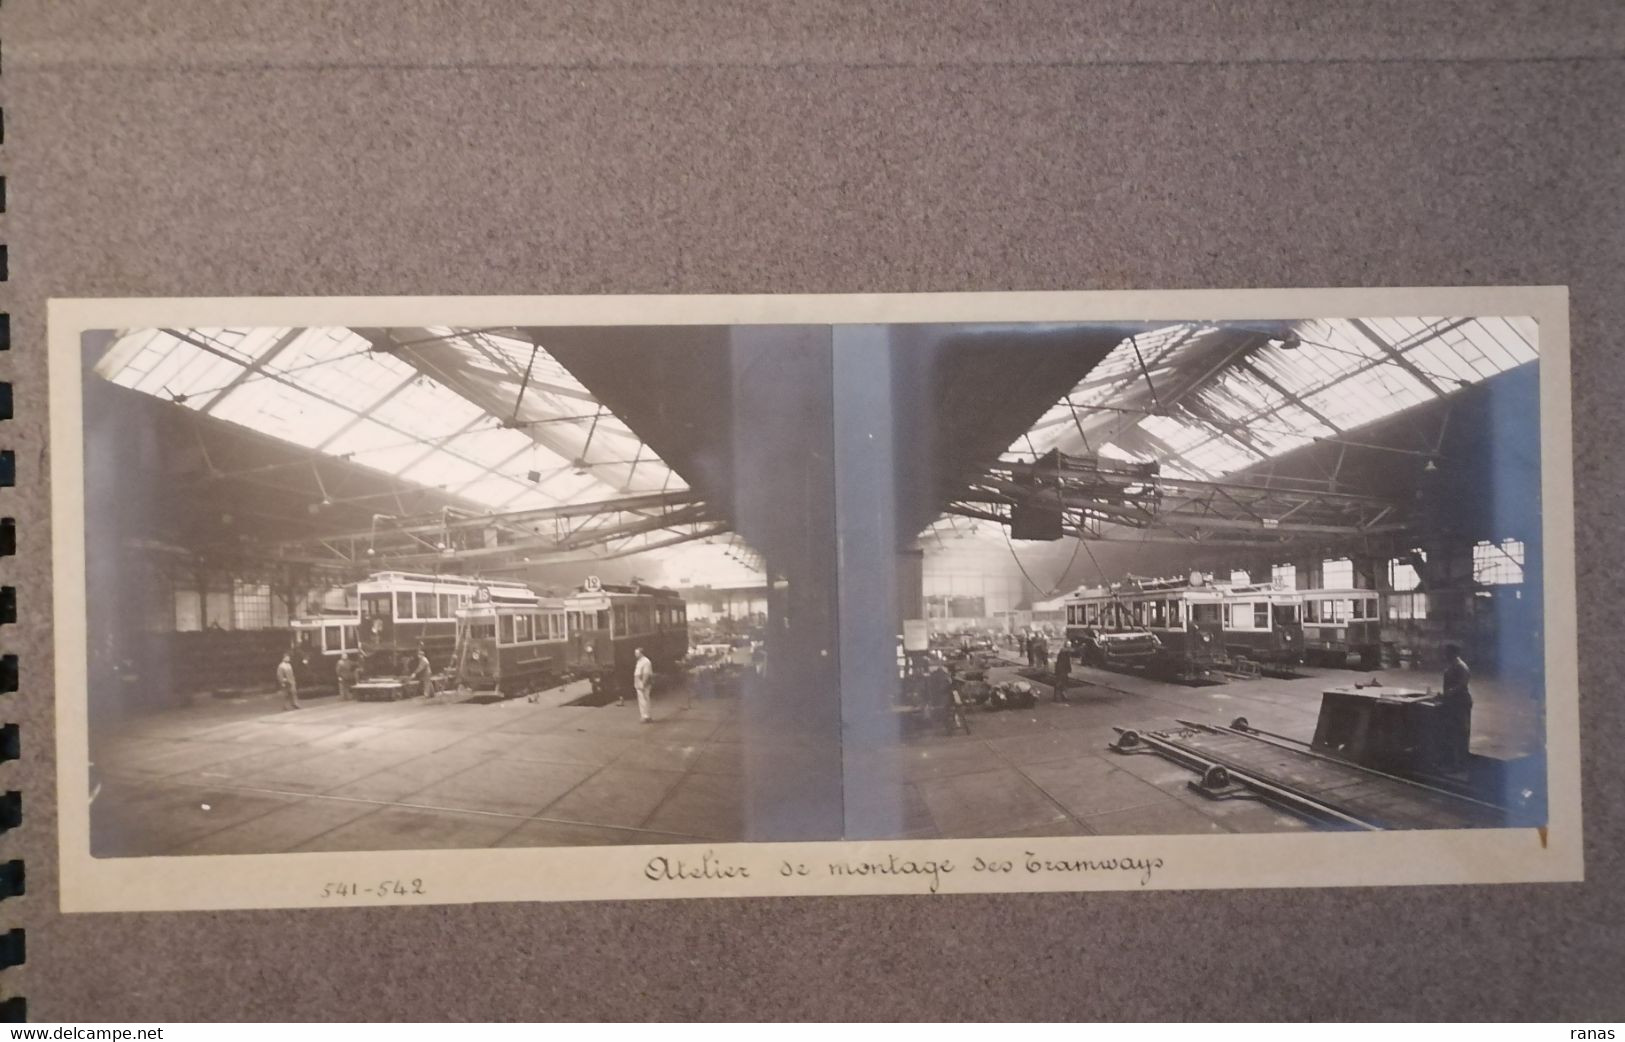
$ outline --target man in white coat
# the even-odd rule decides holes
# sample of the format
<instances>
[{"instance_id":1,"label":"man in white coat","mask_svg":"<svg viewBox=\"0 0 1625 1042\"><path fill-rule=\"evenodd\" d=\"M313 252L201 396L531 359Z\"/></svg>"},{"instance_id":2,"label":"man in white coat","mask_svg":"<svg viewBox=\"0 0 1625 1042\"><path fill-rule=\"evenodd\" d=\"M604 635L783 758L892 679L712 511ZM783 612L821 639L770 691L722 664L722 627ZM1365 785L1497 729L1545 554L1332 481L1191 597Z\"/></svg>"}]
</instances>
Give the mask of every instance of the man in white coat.
<instances>
[{"instance_id":1,"label":"man in white coat","mask_svg":"<svg viewBox=\"0 0 1625 1042\"><path fill-rule=\"evenodd\" d=\"M642 723L652 722L651 709L651 701L652 683L654 671L650 660L642 647L635 650L636 661L633 673L633 681Z\"/></svg>"}]
</instances>

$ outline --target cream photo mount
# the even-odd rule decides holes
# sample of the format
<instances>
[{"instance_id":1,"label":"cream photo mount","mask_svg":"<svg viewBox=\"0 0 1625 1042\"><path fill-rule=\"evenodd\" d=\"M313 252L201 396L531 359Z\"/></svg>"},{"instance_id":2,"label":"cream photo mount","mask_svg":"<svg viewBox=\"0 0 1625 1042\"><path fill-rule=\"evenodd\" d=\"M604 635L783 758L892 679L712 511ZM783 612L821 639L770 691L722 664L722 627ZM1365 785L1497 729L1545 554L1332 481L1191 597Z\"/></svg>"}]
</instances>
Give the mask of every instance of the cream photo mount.
<instances>
[{"instance_id":1,"label":"cream photo mount","mask_svg":"<svg viewBox=\"0 0 1625 1042\"><path fill-rule=\"evenodd\" d=\"M1565 287L1404 288L695 296L56 299L48 307L56 729L61 907L68 912L186 910L456 903L883 894L924 896L969 893L1469 884L1581 881L1584 871L1581 821L1568 293ZM1529 317L1538 324L1547 818L1545 827L1395 831L740 843L107 857L91 855L85 489L82 334L93 331L157 328L300 327L726 326L1204 321L1452 315Z\"/></svg>"}]
</instances>

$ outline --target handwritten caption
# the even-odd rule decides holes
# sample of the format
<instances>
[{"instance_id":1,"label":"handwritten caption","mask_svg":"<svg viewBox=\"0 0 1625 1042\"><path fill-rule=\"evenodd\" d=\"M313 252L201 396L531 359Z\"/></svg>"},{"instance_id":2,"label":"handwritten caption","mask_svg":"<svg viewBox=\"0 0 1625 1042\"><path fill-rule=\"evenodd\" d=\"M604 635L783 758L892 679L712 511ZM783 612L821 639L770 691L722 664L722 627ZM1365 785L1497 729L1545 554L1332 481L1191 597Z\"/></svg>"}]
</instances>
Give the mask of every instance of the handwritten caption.
<instances>
[{"instance_id":1,"label":"handwritten caption","mask_svg":"<svg viewBox=\"0 0 1625 1042\"><path fill-rule=\"evenodd\" d=\"M368 883L353 881L327 882L323 887L319 897L325 899L336 898L379 898L427 896L423 880L415 878L410 880L394 879L384 880Z\"/></svg>"},{"instance_id":2,"label":"handwritten caption","mask_svg":"<svg viewBox=\"0 0 1625 1042\"><path fill-rule=\"evenodd\" d=\"M645 863L642 874L647 881L666 883L694 881L739 881L769 878L812 880L816 878L852 879L906 877L917 881L921 887L934 895L952 878L1029 878L1132 873L1144 887L1165 864L1161 857L1079 858L1056 857L1023 850L1018 856L974 856L968 859L908 857L894 853L857 858L841 857L755 861L720 856L712 849L695 858L657 854Z\"/></svg>"}]
</instances>

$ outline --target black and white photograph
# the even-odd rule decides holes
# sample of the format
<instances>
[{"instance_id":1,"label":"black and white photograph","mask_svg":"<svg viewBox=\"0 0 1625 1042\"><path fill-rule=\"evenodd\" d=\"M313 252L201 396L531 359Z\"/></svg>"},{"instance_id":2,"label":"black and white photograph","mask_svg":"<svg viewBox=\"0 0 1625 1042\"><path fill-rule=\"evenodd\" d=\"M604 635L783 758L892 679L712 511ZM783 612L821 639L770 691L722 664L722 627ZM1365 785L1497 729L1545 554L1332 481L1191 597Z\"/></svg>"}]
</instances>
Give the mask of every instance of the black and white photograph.
<instances>
[{"instance_id":1,"label":"black and white photograph","mask_svg":"<svg viewBox=\"0 0 1625 1042\"><path fill-rule=\"evenodd\" d=\"M875 726L848 753L848 834L918 838L1474 828L1545 825L1544 657L1538 326L1529 317L1383 317L1024 325L895 325L876 330L875 347L850 359L869 374L870 414L891 413L896 459L874 490L895 518L895 570L866 590L899 618L901 683L884 708L904 711L899 733Z\"/></svg>"},{"instance_id":2,"label":"black and white photograph","mask_svg":"<svg viewBox=\"0 0 1625 1042\"><path fill-rule=\"evenodd\" d=\"M63 687L64 785L84 785L84 853L95 865L274 865L282 855L521 855L601 897L653 885L710 893L1200 885L1211 842L1362 834L1546 836L1577 764L1561 748L1576 692L1545 576L1568 555L1566 504L1549 466L1552 339L1534 310L1343 311L1162 308L1167 318L1072 316L1043 295L991 311L971 298L855 299L592 303L518 322L432 324L429 300L400 324L154 322L85 326L72 342L82 441L83 685ZM439 899L414 875L379 896ZM1322 867L1333 862L1307 847L1278 864ZM358 897L339 876L318 897ZM1386 882L1383 868L1342 882Z\"/></svg>"},{"instance_id":3,"label":"black and white photograph","mask_svg":"<svg viewBox=\"0 0 1625 1042\"><path fill-rule=\"evenodd\" d=\"M230 328L136 329L86 335L84 361L90 658L91 849L97 857L841 838L839 711L834 661L828 329L683 327L519 328Z\"/></svg>"}]
</instances>

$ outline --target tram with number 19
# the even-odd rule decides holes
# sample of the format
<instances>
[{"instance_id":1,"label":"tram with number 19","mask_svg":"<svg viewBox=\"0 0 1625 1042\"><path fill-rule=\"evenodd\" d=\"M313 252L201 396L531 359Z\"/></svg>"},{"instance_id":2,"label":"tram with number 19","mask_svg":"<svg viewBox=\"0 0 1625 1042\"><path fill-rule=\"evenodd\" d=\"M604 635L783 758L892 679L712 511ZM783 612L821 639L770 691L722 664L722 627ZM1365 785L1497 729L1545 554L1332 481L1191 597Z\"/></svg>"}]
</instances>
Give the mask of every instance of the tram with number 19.
<instances>
[{"instance_id":1,"label":"tram with number 19","mask_svg":"<svg viewBox=\"0 0 1625 1042\"><path fill-rule=\"evenodd\" d=\"M518 695L544 688L562 679L568 673L567 652L569 644L565 610L562 600L541 597L531 591L481 585L469 603L457 611L455 670L458 687L475 692L489 691L498 696Z\"/></svg>"},{"instance_id":2,"label":"tram with number 19","mask_svg":"<svg viewBox=\"0 0 1625 1042\"><path fill-rule=\"evenodd\" d=\"M689 651L686 605L679 593L645 584L611 585L590 576L582 586L563 600L568 636L567 663L572 674L589 678L595 690L630 691L636 650L643 647L657 671L676 669L684 661Z\"/></svg>"}]
</instances>

